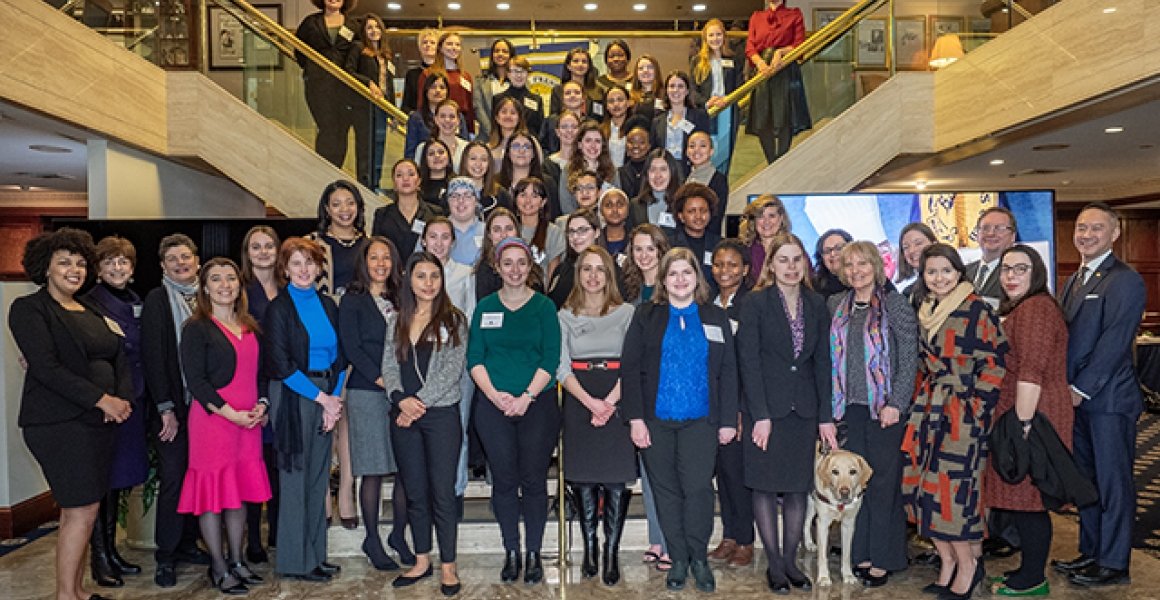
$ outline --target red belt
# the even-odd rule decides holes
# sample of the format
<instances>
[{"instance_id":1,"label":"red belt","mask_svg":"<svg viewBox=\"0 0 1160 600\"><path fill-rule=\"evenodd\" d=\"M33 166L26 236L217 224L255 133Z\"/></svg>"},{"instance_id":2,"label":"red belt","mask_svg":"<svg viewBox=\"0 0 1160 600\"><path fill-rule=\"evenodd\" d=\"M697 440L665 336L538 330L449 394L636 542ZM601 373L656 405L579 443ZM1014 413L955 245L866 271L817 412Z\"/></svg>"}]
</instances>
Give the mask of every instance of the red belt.
<instances>
[{"instance_id":1,"label":"red belt","mask_svg":"<svg viewBox=\"0 0 1160 600\"><path fill-rule=\"evenodd\" d=\"M574 370L588 371L589 370L619 370L621 365L620 361L573 361L570 367Z\"/></svg>"}]
</instances>

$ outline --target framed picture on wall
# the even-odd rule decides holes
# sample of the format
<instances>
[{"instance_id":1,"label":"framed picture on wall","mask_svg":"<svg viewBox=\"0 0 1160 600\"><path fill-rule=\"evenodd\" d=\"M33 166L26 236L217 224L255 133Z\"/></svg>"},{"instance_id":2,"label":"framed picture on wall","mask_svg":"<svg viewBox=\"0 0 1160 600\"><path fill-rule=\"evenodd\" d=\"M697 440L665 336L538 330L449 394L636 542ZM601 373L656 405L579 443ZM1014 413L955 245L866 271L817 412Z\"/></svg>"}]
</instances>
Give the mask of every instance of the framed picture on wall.
<instances>
[{"instance_id":1,"label":"framed picture on wall","mask_svg":"<svg viewBox=\"0 0 1160 600\"><path fill-rule=\"evenodd\" d=\"M928 52L926 28L927 22L925 17L921 16L895 17L894 55L896 68L900 70L928 70Z\"/></svg>"},{"instance_id":2,"label":"framed picture on wall","mask_svg":"<svg viewBox=\"0 0 1160 600\"><path fill-rule=\"evenodd\" d=\"M239 70L245 68L269 68L280 69L282 65L282 56L277 48L247 28L233 16L220 7L209 6L207 16L207 32L209 68L213 70ZM254 5L254 7L276 22L281 23L281 5Z\"/></svg>"},{"instance_id":3,"label":"framed picture on wall","mask_svg":"<svg viewBox=\"0 0 1160 600\"><path fill-rule=\"evenodd\" d=\"M933 48L935 42L940 36L948 34L961 34L966 32L966 18L963 16L950 16L930 15L928 18L928 29L930 33L927 46Z\"/></svg>"},{"instance_id":4,"label":"framed picture on wall","mask_svg":"<svg viewBox=\"0 0 1160 600\"><path fill-rule=\"evenodd\" d=\"M823 62L850 62L852 58L852 45L853 33L847 33L816 55L816 60ZM848 9L841 8L814 8L812 13L813 19L813 31L818 31L835 20Z\"/></svg>"},{"instance_id":5,"label":"framed picture on wall","mask_svg":"<svg viewBox=\"0 0 1160 600\"><path fill-rule=\"evenodd\" d=\"M856 69L885 69L887 65L886 31L887 27L886 17L867 17L857 24L856 31Z\"/></svg>"}]
</instances>

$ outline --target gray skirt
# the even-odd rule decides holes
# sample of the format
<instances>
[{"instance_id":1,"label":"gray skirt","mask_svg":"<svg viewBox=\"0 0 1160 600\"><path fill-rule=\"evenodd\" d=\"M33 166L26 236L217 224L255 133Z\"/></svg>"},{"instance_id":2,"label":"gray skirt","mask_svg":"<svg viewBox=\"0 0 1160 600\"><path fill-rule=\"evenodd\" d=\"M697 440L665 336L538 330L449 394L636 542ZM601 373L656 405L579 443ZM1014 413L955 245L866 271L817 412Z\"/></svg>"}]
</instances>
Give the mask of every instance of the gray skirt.
<instances>
[{"instance_id":1,"label":"gray skirt","mask_svg":"<svg viewBox=\"0 0 1160 600\"><path fill-rule=\"evenodd\" d=\"M348 389L344 416L348 423L352 474L357 477L367 475L371 476L397 473L397 465L389 434L390 410L391 406L383 391Z\"/></svg>"}]
</instances>

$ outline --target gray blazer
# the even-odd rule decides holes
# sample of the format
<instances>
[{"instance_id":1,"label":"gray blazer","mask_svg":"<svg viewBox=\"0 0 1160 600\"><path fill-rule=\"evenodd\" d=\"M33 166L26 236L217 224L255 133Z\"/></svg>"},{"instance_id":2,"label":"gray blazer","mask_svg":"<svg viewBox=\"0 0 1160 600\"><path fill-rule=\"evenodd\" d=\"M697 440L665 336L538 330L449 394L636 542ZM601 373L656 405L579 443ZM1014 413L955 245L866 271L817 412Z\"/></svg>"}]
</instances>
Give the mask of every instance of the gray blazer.
<instances>
[{"instance_id":1,"label":"gray blazer","mask_svg":"<svg viewBox=\"0 0 1160 600\"><path fill-rule=\"evenodd\" d=\"M458 332L460 341L458 346L446 344L433 352L428 367L424 385L416 395L428 408L454 406L461 400L460 381L466 370L466 355L468 330L466 319L461 324ZM404 399L402 381L398 363L394 350L394 341L398 317L398 312L393 312L386 318L385 345L382 363L382 373L384 388L388 399L393 403Z\"/></svg>"},{"instance_id":2,"label":"gray blazer","mask_svg":"<svg viewBox=\"0 0 1160 600\"><path fill-rule=\"evenodd\" d=\"M886 404L899 410L901 420L905 419L913 401L915 380L920 363L918 338L919 334L915 312L909 301L896 291L891 290L886 293L886 309L889 322L891 373L891 395ZM827 302L831 317L846 296L855 293L851 290L830 296ZM865 378L865 373L850 373L846 375Z\"/></svg>"}]
</instances>

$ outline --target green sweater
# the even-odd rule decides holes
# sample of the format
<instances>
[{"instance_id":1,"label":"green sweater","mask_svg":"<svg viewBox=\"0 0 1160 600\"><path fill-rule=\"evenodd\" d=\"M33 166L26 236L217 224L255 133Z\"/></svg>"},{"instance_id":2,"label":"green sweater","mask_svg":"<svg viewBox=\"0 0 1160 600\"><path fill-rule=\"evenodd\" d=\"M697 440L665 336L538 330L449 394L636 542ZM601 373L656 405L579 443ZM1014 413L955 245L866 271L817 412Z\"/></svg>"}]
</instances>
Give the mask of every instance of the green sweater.
<instances>
[{"instance_id":1,"label":"green sweater","mask_svg":"<svg viewBox=\"0 0 1160 600\"><path fill-rule=\"evenodd\" d=\"M521 394L527 389L537 369L542 369L553 377L548 387L555 385L554 376L560 360L561 336L556 308L548 297L536 292L519 310L511 311L502 304L497 291L480 300L473 315L468 345L467 357L468 369L483 364L495 389L517 395Z\"/></svg>"}]
</instances>

